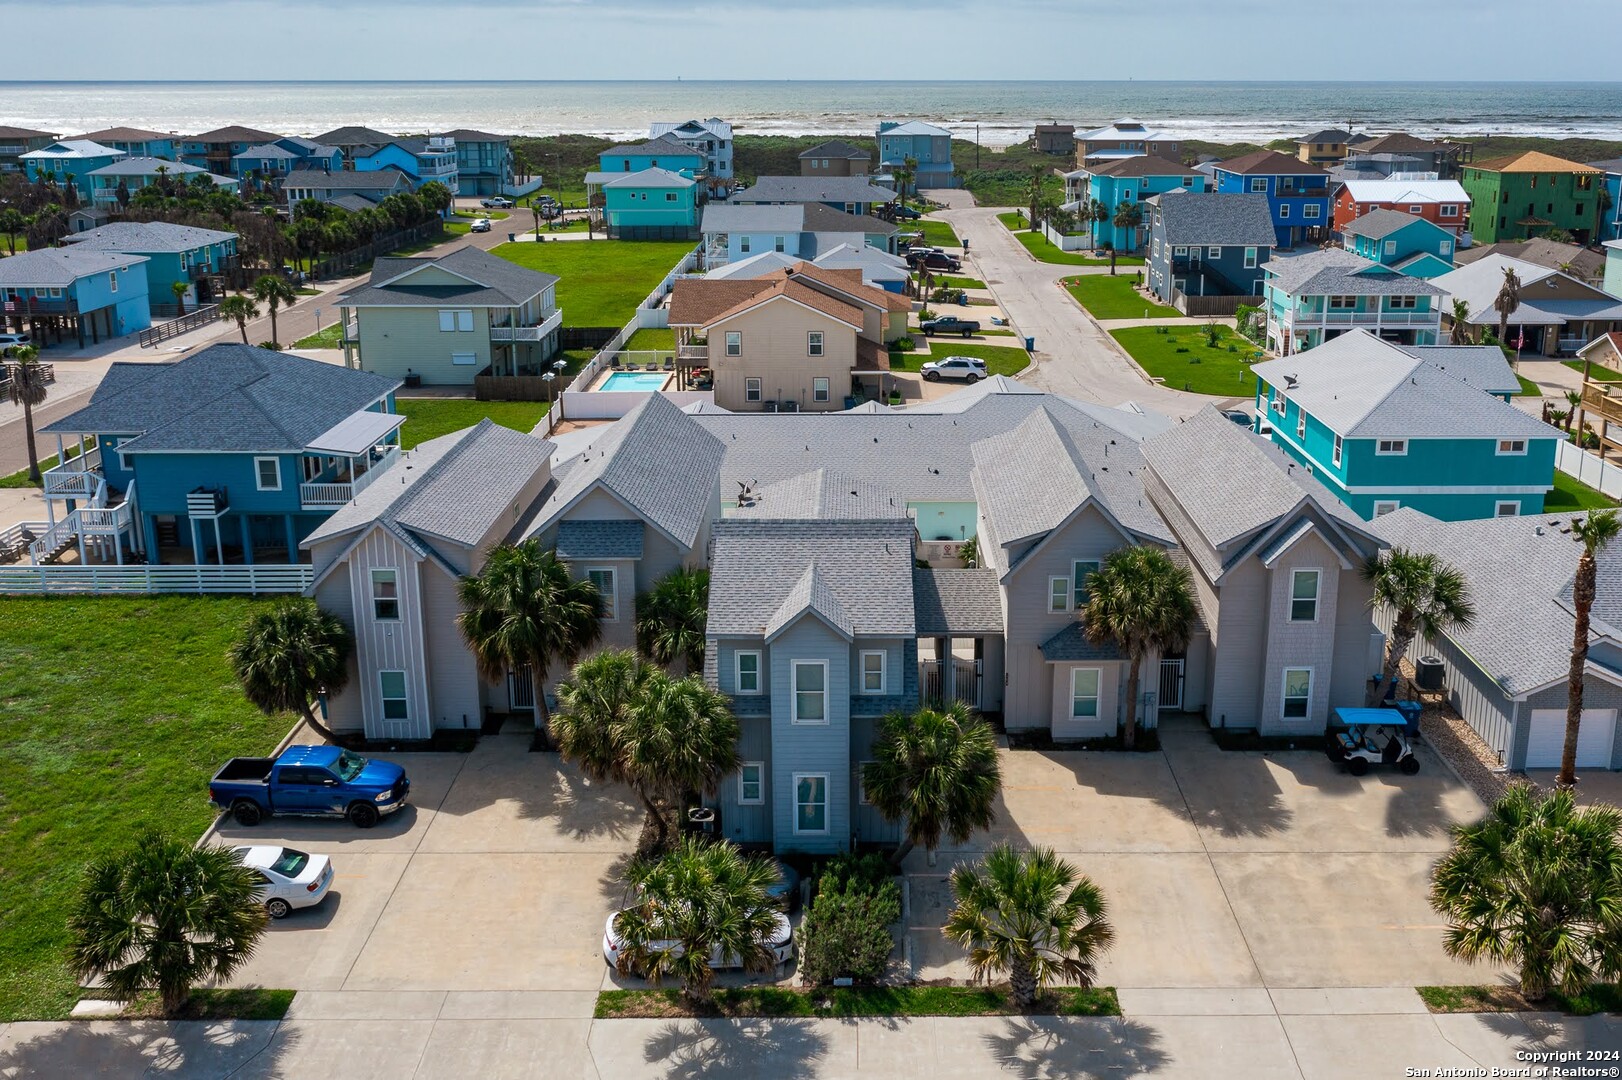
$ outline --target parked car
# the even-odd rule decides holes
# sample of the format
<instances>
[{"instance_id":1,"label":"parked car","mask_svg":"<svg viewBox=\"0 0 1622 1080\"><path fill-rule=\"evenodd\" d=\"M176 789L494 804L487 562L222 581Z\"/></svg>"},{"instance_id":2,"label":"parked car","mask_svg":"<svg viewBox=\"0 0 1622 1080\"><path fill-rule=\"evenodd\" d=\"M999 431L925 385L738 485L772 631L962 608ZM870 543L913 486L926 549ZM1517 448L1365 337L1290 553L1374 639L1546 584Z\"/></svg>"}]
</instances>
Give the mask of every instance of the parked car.
<instances>
[{"instance_id":1,"label":"parked car","mask_svg":"<svg viewBox=\"0 0 1622 1080\"><path fill-rule=\"evenodd\" d=\"M512 200L501 196L496 196L481 200L480 205L485 208L500 209L510 209L515 205Z\"/></svg>"},{"instance_id":2,"label":"parked car","mask_svg":"<svg viewBox=\"0 0 1622 1080\"><path fill-rule=\"evenodd\" d=\"M1253 423L1253 419L1249 413L1241 409L1230 409L1223 412L1224 417L1235 424L1248 429L1252 427Z\"/></svg>"},{"instance_id":3,"label":"parked car","mask_svg":"<svg viewBox=\"0 0 1622 1080\"><path fill-rule=\"evenodd\" d=\"M31 344L31 336L26 333L0 333L0 355L7 355L13 349Z\"/></svg>"},{"instance_id":4,"label":"parked car","mask_svg":"<svg viewBox=\"0 0 1622 1080\"><path fill-rule=\"evenodd\" d=\"M238 824L251 828L270 816L310 816L346 818L359 828L373 828L383 816L399 810L406 803L411 783L403 768L397 764L369 759L334 746L290 746L277 758L232 758L216 773L209 786L209 799L218 809L230 812Z\"/></svg>"},{"instance_id":5,"label":"parked car","mask_svg":"<svg viewBox=\"0 0 1622 1080\"><path fill-rule=\"evenodd\" d=\"M276 919L284 918L294 909L312 907L320 904L329 891L333 876L333 869L327 856L309 854L295 849L272 845L235 847L233 851L244 865L255 871L262 882L260 894L269 917Z\"/></svg>"},{"instance_id":6,"label":"parked car","mask_svg":"<svg viewBox=\"0 0 1622 1080\"><path fill-rule=\"evenodd\" d=\"M918 253L917 249L908 252L908 261L916 268L927 268L933 270L941 270L956 272L961 270L961 261L958 257L947 254L937 249L932 250L926 253Z\"/></svg>"},{"instance_id":7,"label":"parked car","mask_svg":"<svg viewBox=\"0 0 1622 1080\"><path fill-rule=\"evenodd\" d=\"M919 220L923 215L919 211L906 206L900 203L888 204L892 215L895 219L904 220Z\"/></svg>"},{"instance_id":8,"label":"parked car","mask_svg":"<svg viewBox=\"0 0 1622 1080\"><path fill-rule=\"evenodd\" d=\"M937 361L930 361L922 365L921 374L926 381L938 381L943 378L960 379L971 384L987 376L985 362L979 358L960 356L949 356Z\"/></svg>"},{"instance_id":9,"label":"parked car","mask_svg":"<svg viewBox=\"0 0 1622 1080\"><path fill-rule=\"evenodd\" d=\"M778 965L790 963L795 954L793 929L787 914L774 910L774 928L768 940L763 941L771 951ZM617 968L620 954L625 944L614 926L620 912L609 914L605 927L602 948L605 961L610 967ZM718 951L712 953L708 961L710 967L717 969L739 968L743 966L742 957L735 955L722 956ZM656 948L674 948L676 955L681 955L679 942L654 942Z\"/></svg>"},{"instance_id":10,"label":"parked car","mask_svg":"<svg viewBox=\"0 0 1622 1080\"><path fill-rule=\"evenodd\" d=\"M492 224L490 218L478 218L473 221L469 227L470 232L482 233L491 231Z\"/></svg>"},{"instance_id":11,"label":"parked car","mask_svg":"<svg viewBox=\"0 0 1622 1080\"><path fill-rule=\"evenodd\" d=\"M981 324L976 320L970 320L948 315L922 321L920 325L925 336L956 334L966 338L981 331Z\"/></svg>"},{"instance_id":12,"label":"parked car","mask_svg":"<svg viewBox=\"0 0 1622 1080\"><path fill-rule=\"evenodd\" d=\"M784 910L792 913L798 907L800 900L800 876L795 869L779 859L773 859L772 863L777 873L777 880L767 888L767 894L782 906Z\"/></svg>"}]
</instances>

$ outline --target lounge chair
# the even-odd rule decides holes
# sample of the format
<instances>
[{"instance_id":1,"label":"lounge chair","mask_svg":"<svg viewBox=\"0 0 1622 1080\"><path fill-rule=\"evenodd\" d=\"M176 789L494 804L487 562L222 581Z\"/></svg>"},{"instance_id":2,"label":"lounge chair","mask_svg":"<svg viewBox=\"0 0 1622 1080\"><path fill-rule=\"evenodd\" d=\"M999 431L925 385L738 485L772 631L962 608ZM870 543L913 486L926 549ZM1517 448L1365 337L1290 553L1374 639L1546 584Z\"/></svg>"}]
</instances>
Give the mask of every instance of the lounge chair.
<instances>
[{"instance_id":1,"label":"lounge chair","mask_svg":"<svg viewBox=\"0 0 1622 1080\"><path fill-rule=\"evenodd\" d=\"M667 358L663 361L662 370L666 372L673 372L675 368L674 358Z\"/></svg>"},{"instance_id":2,"label":"lounge chair","mask_svg":"<svg viewBox=\"0 0 1622 1080\"><path fill-rule=\"evenodd\" d=\"M614 370L620 370L622 367L622 363L619 356L616 354L610 359L610 368Z\"/></svg>"}]
</instances>

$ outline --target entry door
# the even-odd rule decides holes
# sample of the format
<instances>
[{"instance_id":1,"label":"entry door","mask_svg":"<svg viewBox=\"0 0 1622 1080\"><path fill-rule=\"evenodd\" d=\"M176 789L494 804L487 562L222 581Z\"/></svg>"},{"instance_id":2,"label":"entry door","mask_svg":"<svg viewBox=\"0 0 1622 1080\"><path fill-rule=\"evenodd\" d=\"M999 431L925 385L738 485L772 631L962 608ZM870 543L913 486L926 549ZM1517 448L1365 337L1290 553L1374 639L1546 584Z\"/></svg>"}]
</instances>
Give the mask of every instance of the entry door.
<instances>
[{"instance_id":1,"label":"entry door","mask_svg":"<svg viewBox=\"0 0 1622 1080\"><path fill-rule=\"evenodd\" d=\"M508 677L510 706L513 711L534 711L534 685L530 665L525 664L510 672Z\"/></svg>"},{"instance_id":2,"label":"entry door","mask_svg":"<svg viewBox=\"0 0 1622 1080\"><path fill-rule=\"evenodd\" d=\"M1163 658L1160 662L1158 697L1158 707L1164 709L1181 709L1182 705L1185 662L1185 658Z\"/></svg>"},{"instance_id":3,"label":"entry door","mask_svg":"<svg viewBox=\"0 0 1622 1080\"><path fill-rule=\"evenodd\" d=\"M1566 714L1564 709L1536 709L1531 712L1525 768L1556 768L1560 766L1565 738ZM1616 709L1585 709L1581 719L1576 758L1577 767L1610 768L1615 734Z\"/></svg>"}]
</instances>

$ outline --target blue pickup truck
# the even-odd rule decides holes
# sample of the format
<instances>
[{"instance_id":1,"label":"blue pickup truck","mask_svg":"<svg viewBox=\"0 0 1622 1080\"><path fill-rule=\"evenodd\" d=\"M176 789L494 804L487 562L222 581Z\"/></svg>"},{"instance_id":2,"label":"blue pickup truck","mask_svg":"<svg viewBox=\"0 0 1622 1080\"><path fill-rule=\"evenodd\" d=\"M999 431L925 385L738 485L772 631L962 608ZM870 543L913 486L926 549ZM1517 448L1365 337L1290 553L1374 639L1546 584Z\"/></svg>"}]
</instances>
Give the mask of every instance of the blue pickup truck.
<instances>
[{"instance_id":1,"label":"blue pickup truck","mask_svg":"<svg viewBox=\"0 0 1622 1080\"><path fill-rule=\"evenodd\" d=\"M361 829L374 827L382 816L398 810L405 804L411 784L401 765L368 759L337 746L290 746L277 758L233 758L209 782L209 800L220 810L229 811L241 826L255 826L267 816L307 816L344 817Z\"/></svg>"}]
</instances>

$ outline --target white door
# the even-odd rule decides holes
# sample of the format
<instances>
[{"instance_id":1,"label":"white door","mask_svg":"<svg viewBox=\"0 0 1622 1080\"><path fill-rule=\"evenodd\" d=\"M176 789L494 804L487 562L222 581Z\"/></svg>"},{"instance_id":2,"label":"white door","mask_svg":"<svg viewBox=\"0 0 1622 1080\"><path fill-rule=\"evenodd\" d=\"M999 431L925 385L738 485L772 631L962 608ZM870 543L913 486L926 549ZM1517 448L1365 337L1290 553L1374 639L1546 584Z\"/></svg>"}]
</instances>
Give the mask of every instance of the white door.
<instances>
[{"instance_id":1,"label":"white door","mask_svg":"<svg viewBox=\"0 0 1622 1080\"><path fill-rule=\"evenodd\" d=\"M1534 709L1531 713L1525 768L1556 768L1560 766L1565 736L1566 714L1564 709ZM1576 757L1577 767L1610 768L1617 711L1613 709L1584 709L1581 720Z\"/></svg>"}]
</instances>

